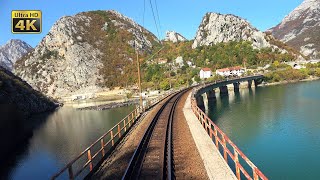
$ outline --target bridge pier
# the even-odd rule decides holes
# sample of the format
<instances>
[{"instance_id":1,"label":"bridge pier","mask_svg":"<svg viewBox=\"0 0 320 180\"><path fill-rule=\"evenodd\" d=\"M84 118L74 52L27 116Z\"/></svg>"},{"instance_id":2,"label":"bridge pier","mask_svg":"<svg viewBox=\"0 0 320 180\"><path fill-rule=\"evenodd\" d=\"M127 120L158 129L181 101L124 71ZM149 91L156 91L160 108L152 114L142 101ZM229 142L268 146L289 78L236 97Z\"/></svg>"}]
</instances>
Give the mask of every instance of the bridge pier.
<instances>
[{"instance_id":1,"label":"bridge pier","mask_svg":"<svg viewBox=\"0 0 320 180\"><path fill-rule=\"evenodd\" d=\"M239 92L240 83L238 81L237 83L233 83L234 88L234 92Z\"/></svg>"},{"instance_id":2,"label":"bridge pier","mask_svg":"<svg viewBox=\"0 0 320 180\"><path fill-rule=\"evenodd\" d=\"M263 79L256 79L255 78L254 83L256 87L260 84L262 83Z\"/></svg>"},{"instance_id":3,"label":"bridge pier","mask_svg":"<svg viewBox=\"0 0 320 180\"><path fill-rule=\"evenodd\" d=\"M252 81L253 80L248 80L248 88L251 89Z\"/></svg>"},{"instance_id":4,"label":"bridge pier","mask_svg":"<svg viewBox=\"0 0 320 180\"><path fill-rule=\"evenodd\" d=\"M201 95L197 97L196 96L196 101L199 108L204 108L204 101L202 95Z\"/></svg>"},{"instance_id":5,"label":"bridge pier","mask_svg":"<svg viewBox=\"0 0 320 180\"><path fill-rule=\"evenodd\" d=\"M204 103L204 110L207 112L209 105L209 98L207 94L208 93L205 93L201 95L203 99Z\"/></svg>"},{"instance_id":6,"label":"bridge pier","mask_svg":"<svg viewBox=\"0 0 320 180\"><path fill-rule=\"evenodd\" d=\"M219 87L220 91L220 96L227 95L228 95L228 90L227 86L221 86Z\"/></svg>"},{"instance_id":7,"label":"bridge pier","mask_svg":"<svg viewBox=\"0 0 320 180\"><path fill-rule=\"evenodd\" d=\"M210 91L207 91L206 94L208 100L212 100L216 99L215 90L214 89Z\"/></svg>"}]
</instances>

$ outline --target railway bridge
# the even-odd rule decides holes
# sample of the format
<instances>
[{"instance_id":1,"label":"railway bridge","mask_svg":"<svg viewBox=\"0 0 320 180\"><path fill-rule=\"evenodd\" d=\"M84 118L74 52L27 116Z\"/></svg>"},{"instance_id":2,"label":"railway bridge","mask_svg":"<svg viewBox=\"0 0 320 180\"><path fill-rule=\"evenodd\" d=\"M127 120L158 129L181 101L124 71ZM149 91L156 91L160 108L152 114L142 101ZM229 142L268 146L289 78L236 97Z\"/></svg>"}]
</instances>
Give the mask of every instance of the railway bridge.
<instances>
[{"instance_id":1,"label":"railway bridge","mask_svg":"<svg viewBox=\"0 0 320 180\"><path fill-rule=\"evenodd\" d=\"M210 119L203 111L200 107L204 107L204 101L215 98L215 89L219 89L221 95L228 94L227 84L233 84L234 91L238 91L240 83L245 82L250 89L253 81L255 86L262 82L263 75L251 76L215 82L170 92L147 103L144 108L138 107L76 157L69 163L52 177L52 179L66 178L73 179L256 179L268 179L249 159Z\"/></svg>"}]
</instances>

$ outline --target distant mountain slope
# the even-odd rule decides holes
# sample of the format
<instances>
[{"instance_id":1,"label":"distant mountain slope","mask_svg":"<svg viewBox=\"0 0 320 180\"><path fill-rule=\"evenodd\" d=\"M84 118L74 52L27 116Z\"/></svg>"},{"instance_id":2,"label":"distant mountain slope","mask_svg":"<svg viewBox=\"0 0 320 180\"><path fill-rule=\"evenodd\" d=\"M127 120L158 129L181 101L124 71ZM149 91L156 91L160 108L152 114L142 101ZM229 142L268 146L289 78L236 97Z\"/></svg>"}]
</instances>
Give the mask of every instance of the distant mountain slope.
<instances>
[{"instance_id":1,"label":"distant mountain slope","mask_svg":"<svg viewBox=\"0 0 320 180\"><path fill-rule=\"evenodd\" d=\"M142 57L145 53L151 52L153 47L159 45L159 40L150 32L129 18L115 11L94 11L80 13L73 16L66 16L59 19L52 27L48 34L42 40L32 53L19 61L15 68L17 74L28 82L36 89L50 96L58 98L74 94L88 92L94 92L104 88L129 85L135 82L136 72L135 49L136 47Z\"/></svg>"},{"instance_id":2,"label":"distant mountain slope","mask_svg":"<svg viewBox=\"0 0 320 180\"><path fill-rule=\"evenodd\" d=\"M265 38L265 34L253 27L250 23L243 19L237 16L229 14L225 15L217 13L206 13L199 27L193 44L193 48L204 45L208 45L223 42L236 41L245 40L252 41L255 48L270 47L270 45Z\"/></svg>"},{"instance_id":3,"label":"distant mountain slope","mask_svg":"<svg viewBox=\"0 0 320 180\"><path fill-rule=\"evenodd\" d=\"M281 23L274 27L269 30L275 37L301 51L304 55L309 56L312 58L320 58L320 0L304 0L301 5L294 9L290 14L285 17Z\"/></svg>"},{"instance_id":4,"label":"distant mountain slope","mask_svg":"<svg viewBox=\"0 0 320 180\"><path fill-rule=\"evenodd\" d=\"M32 89L32 87L20 78L16 76L12 73L0 66L0 105L5 105L7 108L12 107L16 110L20 111L28 115L33 114L45 112L53 109L58 106L53 100L48 98L41 93Z\"/></svg>"},{"instance_id":5,"label":"distant mountain slope","mask_svg":"<svg viewBox=\"0 0 320 180\"><path fill-rule=\"evenodd\" d=\"M187 39L180 34L174 31L166 31L166 36L164 40L165 41L170 41L174 43L187 41Z\"/></svg>"},{"instance_id":6,"label":"distant mountain slope","mask_svg":"<svg viewBox=\"0 0 320 180\"><path fill-rule=\"evenodd\" d=\"M1 46L0 47L0 66L1 66L11 71L12 71L14 65L16 61L29 52L33 49L30 45L25 42L18 39L11 39L5 44Z\"/></svg>"},{"instance_id":7,"label":"distant mountain slope","mask_svg":"<svg viewBox=\"0 0 320 180\"><path fill-rule=\"evenodd\" d=\"M287 52L292 53L298 56L297 52L295 52L289 47L273 38L270 34L263 33L254 27L246 20L234 15L228 14L211 13L207 13L203 18L201 23L196 34L192 47L193 48L200 46L206 46L215 44L223 42L238 41L248 41L252 42L252 46L256 49L267 48L277 49L283 52Z\"/></svg>"}]
</instances>

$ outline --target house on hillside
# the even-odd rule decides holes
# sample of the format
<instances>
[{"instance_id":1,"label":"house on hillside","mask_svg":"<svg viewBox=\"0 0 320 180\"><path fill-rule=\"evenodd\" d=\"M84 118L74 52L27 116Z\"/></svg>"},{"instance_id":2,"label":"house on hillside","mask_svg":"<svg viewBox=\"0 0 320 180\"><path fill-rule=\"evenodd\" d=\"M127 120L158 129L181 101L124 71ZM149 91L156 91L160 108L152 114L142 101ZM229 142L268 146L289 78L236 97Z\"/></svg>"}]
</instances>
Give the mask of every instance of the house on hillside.
<instances>
[{"instance_id":1,"label":"house on hillside","mask_svg":"<svg viewBox=\"0 0 320 180\"><path fill-rule=\"evenodd\" d=\"M199 76L200 74L200 79L210 78L212 76L212 72L210 68L202 68L200 71Z\"/></svg>"},{"instance_id":2,"label":"house on hillside","mask_svg":"<svg viewBox=\"0 0 320 180\"><path fill-rule=\"evenodd\" d=\"M166 64L168 61L168 59L164 58L159 58L156 60L158 64Z\"/></svg>"},{"instance_id":3,"label":"house on hillside","mask_svg":"<svg viewBox=\"0 0 320 180\"><path fill-rule=\"evenodd\" d=\"M294 64L293 67L295 69L299 69L303 68L303 66L298 64Z\"/></svg>"},{"instance_id":4,"label":"house on hillside","mask_svg":"<svg viewBox=\"0 0 320 180\"><path fill-rule=\"evenodd\" d=\"M245 71L245 69L239 66L237 66L235 67L225 68L216 70L216 75L225 76L223 77L234 76L239 76L243 75L243 74Z\"/></svg>"},{"instance_id":5,"label":"house on hillside","mask_svg":"<svg viewBox=\"0 0 320 180\"><path fill-rule=\"evenodd\" d=\"M189 61L186 62L189 67L196 68L196 67L193 62Z\"/></svg>"}]
</instances>

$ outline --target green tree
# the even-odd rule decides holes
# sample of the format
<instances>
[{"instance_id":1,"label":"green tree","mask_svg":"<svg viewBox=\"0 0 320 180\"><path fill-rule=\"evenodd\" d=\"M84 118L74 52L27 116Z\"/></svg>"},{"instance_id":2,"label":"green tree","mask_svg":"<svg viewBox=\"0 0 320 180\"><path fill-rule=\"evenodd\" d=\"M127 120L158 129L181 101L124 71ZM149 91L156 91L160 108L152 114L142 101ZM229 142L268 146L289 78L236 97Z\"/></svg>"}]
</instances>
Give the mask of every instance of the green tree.
<instances>
[{"instance_id":1,"label":"green tree","mask_svg":"<svg viewBox=\"0 0 320 180\"><path fill-rule=\"evenodd\" d=\"M160 88L164 90L169 90L170 88L170 83L168 79L165 79L161 81L160 84Z\"/></svg>"},{"instance_id":2,"label":"green tree","mask_svg":"<svg viewBox=\"0 0 320 180\"><path fill-rule=\"evenodd\" d=\"M201 80L199 76L195 76L194 79L198 84Z\"/></svg>"}]
</instances>

